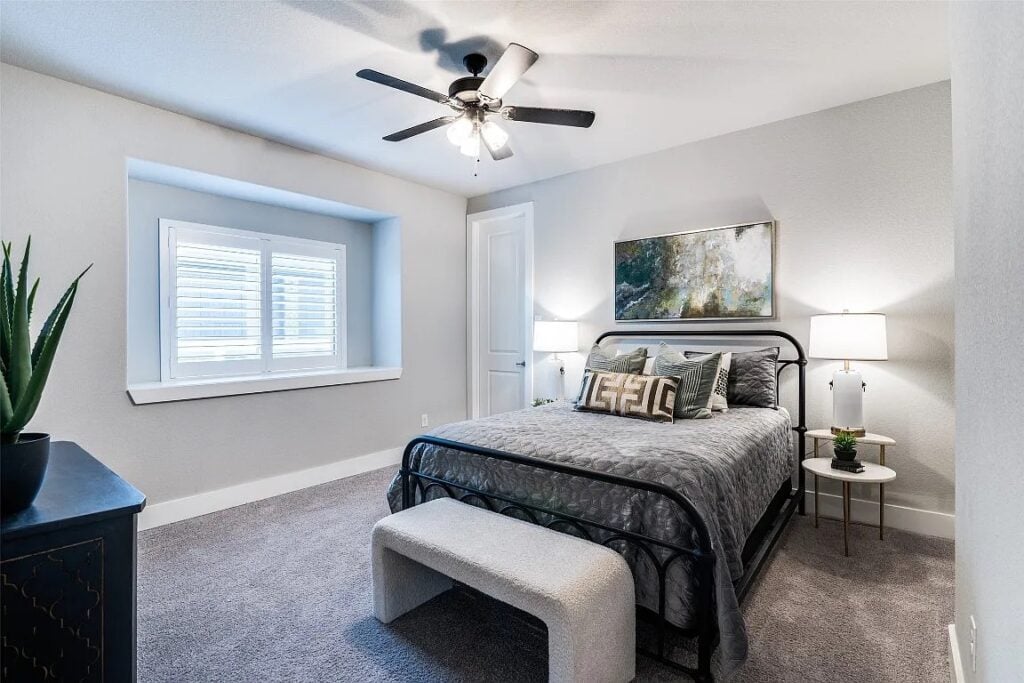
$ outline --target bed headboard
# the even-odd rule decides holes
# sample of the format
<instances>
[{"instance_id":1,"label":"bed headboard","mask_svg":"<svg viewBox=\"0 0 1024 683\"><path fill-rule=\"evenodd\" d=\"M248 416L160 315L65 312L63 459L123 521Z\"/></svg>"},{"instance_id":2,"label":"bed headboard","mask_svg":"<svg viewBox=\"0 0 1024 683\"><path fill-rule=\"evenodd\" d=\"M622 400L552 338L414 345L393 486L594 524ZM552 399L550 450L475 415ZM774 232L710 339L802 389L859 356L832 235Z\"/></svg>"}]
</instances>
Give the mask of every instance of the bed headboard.
<instances>
[{"instance_id":1,"label":"bed headboard","mask_svg":"<svg viewBox=\"0 0 1024 683\"><path fill-rule=\"evenodd\" d=\"M799 341L787 332L769 329L704 330L661 329L653 330L645 329L608 330L598 336L595 343L599 344L606 339L642 338L655 340L660 339L712 338L721 340L759 338L766 339L775 338L787 343L794 353L795 357L791 357L780 347L780 356L776 363L776 375L777 381L786 368L795 367L798 375L798 395L797 418L793 430L797 433L799 461L805 458L806 408L806 372L807 358L803 348ZM798 463L800 492L802 496L804 488L804 470ZM776 382L776 398L778 403L779 386ZM802 514L804 501L800 498L800 509Z\"/></svg>"}]
</instances>

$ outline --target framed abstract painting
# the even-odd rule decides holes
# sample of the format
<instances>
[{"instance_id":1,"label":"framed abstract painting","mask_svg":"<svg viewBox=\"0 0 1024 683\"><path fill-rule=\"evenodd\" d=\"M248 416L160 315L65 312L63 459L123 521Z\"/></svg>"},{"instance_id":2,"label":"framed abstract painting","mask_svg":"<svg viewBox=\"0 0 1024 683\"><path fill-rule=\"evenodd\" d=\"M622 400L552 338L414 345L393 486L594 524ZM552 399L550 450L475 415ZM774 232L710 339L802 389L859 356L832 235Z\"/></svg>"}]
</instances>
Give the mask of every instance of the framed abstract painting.
<instances>
[{"instance_id":1,"label":"framed abstract painting","mask_svg":"<svg viewBox=\"0 0 1024 683\"><path fill-rule=\"evenodd\" d=\"M615 321L698 321L732 319L770 319L774 317L774 253L775 221L765 221L616 242L614 246L615 282Z\"/></svg>"}]
</instances>

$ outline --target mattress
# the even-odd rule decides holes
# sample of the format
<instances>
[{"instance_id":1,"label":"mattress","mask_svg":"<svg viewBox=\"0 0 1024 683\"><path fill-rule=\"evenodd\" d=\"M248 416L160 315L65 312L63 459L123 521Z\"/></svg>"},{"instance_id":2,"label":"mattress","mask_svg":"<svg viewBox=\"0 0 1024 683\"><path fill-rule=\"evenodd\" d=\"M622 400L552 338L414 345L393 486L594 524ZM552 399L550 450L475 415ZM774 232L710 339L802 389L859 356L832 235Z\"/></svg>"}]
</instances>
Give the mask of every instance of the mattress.
<instances>
[{"instance_id":1,"label":"mattress","mask_svg":"<svg viewBox=\"0 0 1024 683\"><path fill-rule=\"evenodd\" d=\"M663 484L682 494L695 506L708 527L715 553L715 605L720 635L720 654L724 672L746 659L747 637L733 584L743 573L742 553L745 541L783 482L791 476L795 463L790 418L784 410L735 407L710 419L656 423L602 414L575 412L569 403L563 402L443 426L431 432L432 436ZM419 472L653 537L685 547L697 547L692 525L678 507L660 495L473 455L430 444L421 444L413 451L411 465ZM666 580L666 618L681 628L693 627L696 604L691 563L688 559L672 564ZM634 572L638 603L657 612L658 579L655 570L640 552L618 544ZM393 512L401 508L401 485L397 476L388 489L388 500ZM435 487L429 497L445 495Z\"/></svg>"}]
</instances>

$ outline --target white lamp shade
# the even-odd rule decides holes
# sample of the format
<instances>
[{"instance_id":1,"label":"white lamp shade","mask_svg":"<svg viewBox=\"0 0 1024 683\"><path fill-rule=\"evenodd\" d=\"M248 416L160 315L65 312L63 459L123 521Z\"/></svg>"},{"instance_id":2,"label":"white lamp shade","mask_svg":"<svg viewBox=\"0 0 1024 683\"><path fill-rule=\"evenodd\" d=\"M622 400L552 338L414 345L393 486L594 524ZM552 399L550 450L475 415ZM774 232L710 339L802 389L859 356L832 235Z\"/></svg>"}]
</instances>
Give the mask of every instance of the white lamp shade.
<instances>
[{"instance_id":1,"label":"white lamp shade","mask_svg":"<svg viewBox=\"0 0 1024 683\"><path fill-rule=\"evenodd\" d=\"M535 321L533 351L555 353L565 353L578 351L578 323L574 321Z\"/></svg>"},{"instance_id":2,"label":"white lamp shade","mask_svg":"<svg viewBox=\"0 0 1024 683\"><path fill-rule=\"evenodd\" d=\"M838 313L811 316L809 356L813 358L845 360L888 360L885 314L875 313Z\"/></svg>"}]
</instances>

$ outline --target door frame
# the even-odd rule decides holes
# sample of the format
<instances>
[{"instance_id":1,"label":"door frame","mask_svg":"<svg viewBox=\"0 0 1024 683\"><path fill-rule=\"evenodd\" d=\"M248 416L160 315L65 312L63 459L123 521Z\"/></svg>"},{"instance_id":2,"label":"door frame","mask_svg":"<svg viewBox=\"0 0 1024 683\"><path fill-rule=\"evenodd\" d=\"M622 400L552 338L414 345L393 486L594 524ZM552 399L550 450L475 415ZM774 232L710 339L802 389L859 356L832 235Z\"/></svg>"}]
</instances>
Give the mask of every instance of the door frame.
<instances>
[{"instance_id":1,"label":"door frame","mask_svg":"<svg viewBox=\"0 0 1024 683\"><path fill-rule=\"evenodd\" d=\"M532 404L533 384L533 350L534 292L534 206L532 201L466 215L467 228L468 326L467 336L468 353L468 410L470 419L480 418L479 355L479 344L480 294L478 284L480 267L478 254L479 250L480 226L488 222L520 216L524 218L523 248L524 252L524 309L522 313L524 322L524 359L527 364L524 371L524 408Z\"/></svg>"}]
</instances>

